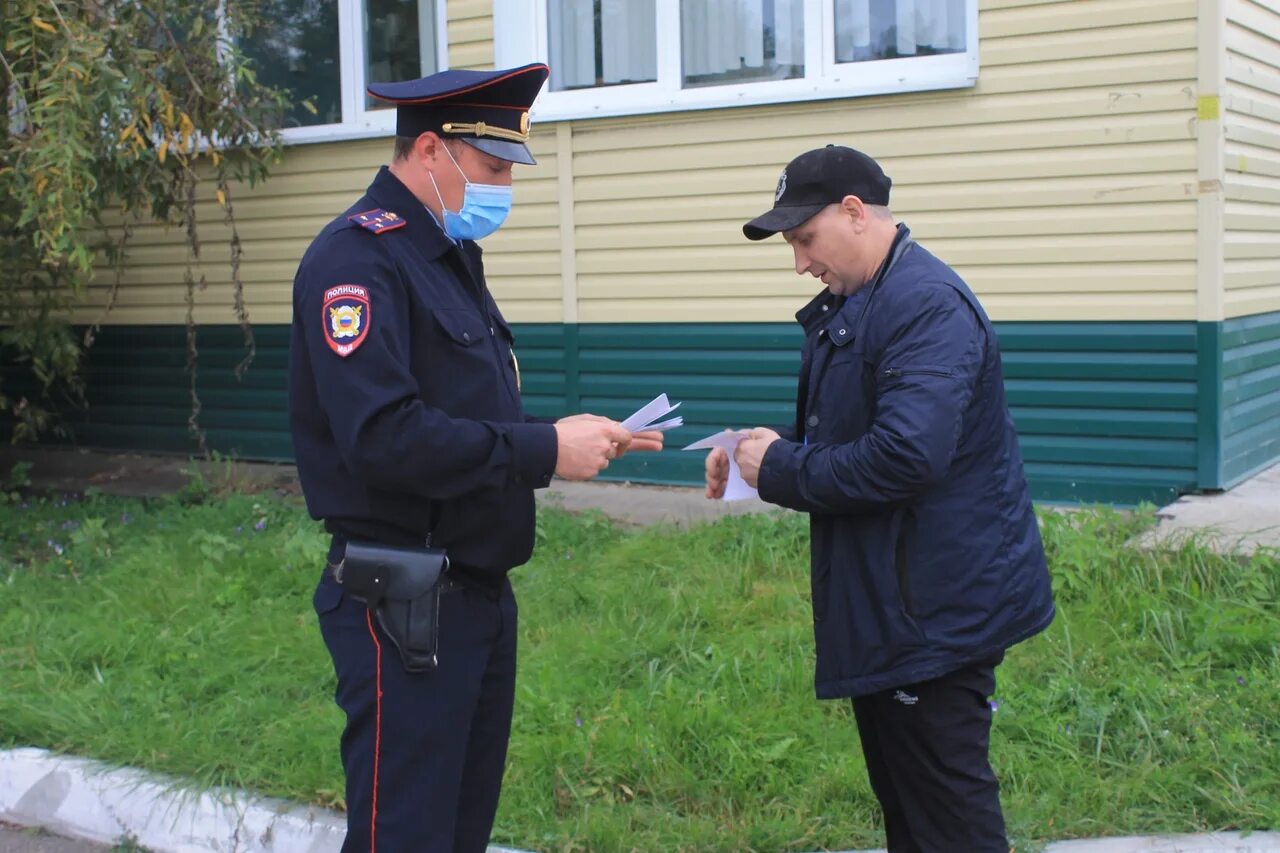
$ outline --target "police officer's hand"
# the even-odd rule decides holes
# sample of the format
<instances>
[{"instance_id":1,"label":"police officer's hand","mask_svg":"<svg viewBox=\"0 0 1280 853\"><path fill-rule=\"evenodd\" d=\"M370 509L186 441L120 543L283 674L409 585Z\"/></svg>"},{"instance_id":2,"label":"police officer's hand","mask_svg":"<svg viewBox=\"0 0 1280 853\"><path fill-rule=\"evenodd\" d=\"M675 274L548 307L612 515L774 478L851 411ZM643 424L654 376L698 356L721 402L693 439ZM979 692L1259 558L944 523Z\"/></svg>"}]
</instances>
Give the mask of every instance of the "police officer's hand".
<instances>
[{"instance_id":1,"label":"police officer's hand","mask_svg":"<svg viewBox=\"0 0 1280 853\"><path fill-rule=\"evenodd\" d=\"M659 431L644 431L631 434L631 445L617 448L616 459L628 452L654 452L661 451L664 446L664 434ZM583 413L559 419L557 423L568 423L578 421L592 421L602 423L616 423L607 418L589 413Z\"/></svg>"},{"instance_id":2,"label":"police officer's hand","mask_svg":"<svg viewBox=\"0 0 1280 853\"><path fill-rule=\"evenodd\" d=\"M594 477L608 466L609 462L624 453L631 443L633 435L619 424L604 418L589 415L563 419L555 424L557 436L558 452L555 474L565 479L576 480L586 480Z\"/></svg>"},{"instance_id":3,"label":"police officer's hand","mask_svg":"<svg viewBox=\"0 0 1280 853\"><path fill-rule=\"evenodd\" d=\"M627 451L622 451L617 455L621 456L623 452L653 452L662 451L664 444L664 433L660 431L644 431L633 433L631 444Z\"/></svg>"},{"instance_id":4,"label":"police officer's hand","mask_svg":"<svg viewBox=\"0 0 1280 853\"><path fill-rule=\"evenodd\" d=\"M589 413L582 413L561 418L556 421L557 424L561 424L578 422L616 423L609 418Z\"/></svg>"},{"instance_id":5,"label":"police officer's hand","mask_svg":"<svg viewBox=\"0 0 1280 853\"><path fill-rule=\"evenodd\" d=\"M724 448L713 448L708 454L705 461L706 498L718 500L723 497L727 485L729 470L729 457Z\"/></svg>"},{"instance_id":6,"label":"police officer's hand","mask_svg":"<svg viewBox=\"0 0 1280 853\"><path fill-rule=\"evenodd\" d=\"M734 453L734 459L737 463L744 481L750 486L754 488L758 487L759 470L769 445L781 438L779 434L767 428L757 427L751 431L750 437L745 439L739 443Z\"/></svg>"}]
</instances>

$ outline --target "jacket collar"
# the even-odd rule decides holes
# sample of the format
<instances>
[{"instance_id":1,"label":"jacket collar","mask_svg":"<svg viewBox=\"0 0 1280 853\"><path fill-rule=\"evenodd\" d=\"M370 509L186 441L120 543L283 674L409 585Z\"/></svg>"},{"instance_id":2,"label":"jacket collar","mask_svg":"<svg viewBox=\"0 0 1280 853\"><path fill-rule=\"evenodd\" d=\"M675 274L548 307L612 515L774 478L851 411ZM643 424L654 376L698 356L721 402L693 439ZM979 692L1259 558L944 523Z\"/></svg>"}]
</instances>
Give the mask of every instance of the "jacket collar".
<instances>
[{"instance_id":1,"label":"jacket collar","mask_svg":"<svg viewBox=\"0 0 1280 853\"><path fill-rule=\"evenodd\" d=\"M885 258L868 284L847 298L835 295L825 288L794 316L807 335L823 323L831 323L838 316L847 324L854 324L861 315L869 298L894 265L913 243L908 226L899 222L894 239Z\"/></svg>"},{"instance_id":2,"label":"jacket collar","mask_svg":"<svg viewBox=\"0 0 1280 853\"><path fill-rule=\"evenodd\" d=\"M804 329L807 334L821 322L830 318L838 309L843 298L833 294L828 290L824 289L799 311L795 315L796 320Z\"/></svg>"},{"instance_id":3,"label":"jacket collar","mask_svg":"<svg viewBox=\"0 0 1280 853\"><path fill-rule=\"evenodd\" d=\"M380 208L396 213L408 223L406 228L419 250L430 259L435 259L445 254L455 244L445 234L428 208L384 165L380 169L367 191L366 195Z\"/></svg>"}]
</instances>

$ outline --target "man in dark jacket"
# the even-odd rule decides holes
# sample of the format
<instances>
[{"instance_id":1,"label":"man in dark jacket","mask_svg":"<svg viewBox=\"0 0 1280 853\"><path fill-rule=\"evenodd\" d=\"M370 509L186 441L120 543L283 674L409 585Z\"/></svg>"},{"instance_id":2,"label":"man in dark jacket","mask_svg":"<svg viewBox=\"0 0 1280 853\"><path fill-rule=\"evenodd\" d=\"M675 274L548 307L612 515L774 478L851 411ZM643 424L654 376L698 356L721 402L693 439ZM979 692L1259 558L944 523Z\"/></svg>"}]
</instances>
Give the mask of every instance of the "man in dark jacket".
<instances>
[{"instance_id":1,"label":"man in dark jacket","mask_svg":"<svg viewBox=\"0 0 1280 853\"><path fill-rule=\"evenodd\" d=\"M749 240L781 233L794 251L796 272L819 278L828 288L796 315L805 333L794 430L755 429L734 453L743 476L769 502L810 514L812 603L817 656L816 691L819 698L852 697L871 784L882 806L889 851L1007 852L996 776L987 759L995 669L1008 647L1047 628L1054 612L1046 560L1002 383L998 340L974 294L951 268L912 241L906 225L895 225L888 209L890 181L873 159L851 149L830 145L798 156L781 174L773 208L743 227ZM728 456L720 450L707 457L707 495L718 498L727 478Z\"/></svg>"}]
</instances>

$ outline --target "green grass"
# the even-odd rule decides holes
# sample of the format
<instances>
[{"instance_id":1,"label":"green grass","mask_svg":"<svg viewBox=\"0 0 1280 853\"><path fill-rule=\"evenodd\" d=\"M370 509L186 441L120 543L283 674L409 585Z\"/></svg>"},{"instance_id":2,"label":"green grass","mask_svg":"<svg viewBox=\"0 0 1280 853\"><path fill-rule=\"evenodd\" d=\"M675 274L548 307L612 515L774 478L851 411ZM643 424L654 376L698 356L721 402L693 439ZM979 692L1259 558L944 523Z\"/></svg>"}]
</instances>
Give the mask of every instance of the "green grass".
<instances>
[{"instance_id":1,"label":"green grass","mask_svg":"<svg viewBox=\"0 0 1280 853\"><path fill-rule=\"evenodd\" d=\"M813 699L806 526L795 516L733 518L692 530L620 531L598 516L541 515L537 557L513 576L521 602L521 657L515 728L495 840L542 851L629 850L805 850L880 846L883 842L848 703ZM147 502L100 498L0 503L0 744L39 746L324 805L341 804L342 779L336 750L342 715L330 701L334 678L309 605L326 540L294 501L270 495L211 496L199 489L178 498ZM1127 544L1149 523L1143 516L1100 511L1043 515L1060 613L1047 633L1014 649L1000 670L993 746L1011 834L1023 851L1047 839L1139 833L1280 828L1280 566L1272 553L1246 560L1219 556L1194 544L1161 552L1139 552Z\"/></svg>"}]
</instances>

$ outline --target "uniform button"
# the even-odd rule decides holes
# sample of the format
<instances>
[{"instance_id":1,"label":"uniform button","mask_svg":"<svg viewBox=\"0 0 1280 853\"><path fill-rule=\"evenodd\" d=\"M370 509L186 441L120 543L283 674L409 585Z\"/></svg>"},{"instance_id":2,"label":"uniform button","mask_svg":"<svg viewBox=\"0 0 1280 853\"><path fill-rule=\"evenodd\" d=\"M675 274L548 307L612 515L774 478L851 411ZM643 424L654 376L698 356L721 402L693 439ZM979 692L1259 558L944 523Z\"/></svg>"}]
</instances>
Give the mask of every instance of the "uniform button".
<instances>
[{"instance_id":1,"label":"uniform button","mask_svg":"<svg viewBox=\"0 0 1280 853\"><path fill-rule=\"evenodd\" d=\"M821 306L821 311L825 312L829 310L829 306L825 304Z\"/></svg>"},{"instance_id":2,"label":"uniform button","mask_svg":"<svg viewBox=\"0 0 1280 853\"><path fill-rule=\"evenodd\" d=\"M469 343L470 341L470 337L468 332L464 332L462 338L465 343Z\"/></svg>"},{"instance_id":3,"label":"uniform button","mask_svg":"<svg viewBox=\"0 0 1280 853\"><path fill-rule=\"evenodd\" d=\"M806 421L806 425L811 428L818 426L819 422L819 417L816 415L809 415Z\"/></svg>"},{"instance_id":4,"label":"uniform button","mask_svg":"<svg viewBox=\"0 0 1280 853\"><path fill-rule=\"evenodd\" d=\"M838 330L838 334L841 336L845 336L847 333L847 329L842 328Z\"/></svg>"}]
</instances>

